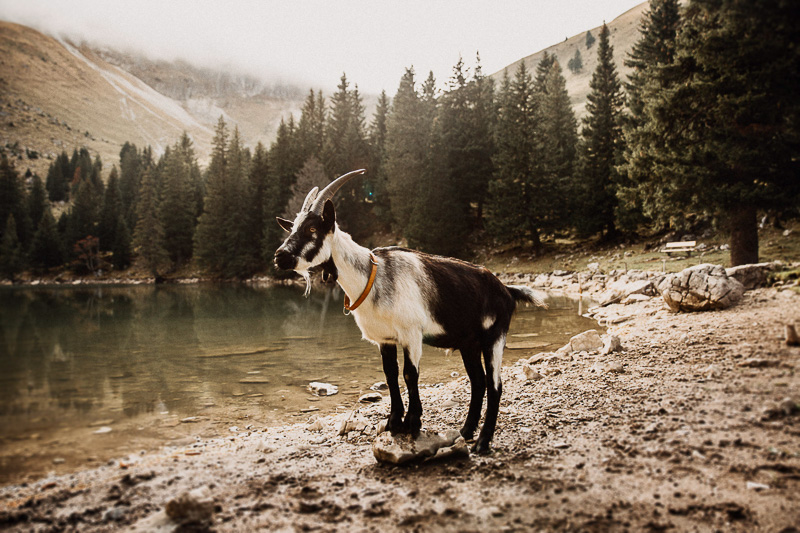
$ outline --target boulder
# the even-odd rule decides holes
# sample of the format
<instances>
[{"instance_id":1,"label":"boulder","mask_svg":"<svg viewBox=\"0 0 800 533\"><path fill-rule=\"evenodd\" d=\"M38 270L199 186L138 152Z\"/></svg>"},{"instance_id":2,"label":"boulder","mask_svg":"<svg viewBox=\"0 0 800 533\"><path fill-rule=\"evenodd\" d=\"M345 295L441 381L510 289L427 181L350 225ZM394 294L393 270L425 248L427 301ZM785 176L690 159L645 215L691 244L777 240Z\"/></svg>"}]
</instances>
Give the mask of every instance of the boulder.
<instances>
[{"instance_id":1,"label":"boulder","mask_svg":"<svg viewBox=\"0 0 800 533\"><path fill-rule=\"evenodd\" d=\"M724 268L720 265L706 264L701 264L667 276L659 283L658 289L670 309L675 312L685 312L715 310L724 309L738 303L744 293L744 286L736 279L728 276Z\"/></svg>"},{"instance_id":2,"label":"boulder","mask_svg":"<svg viewBox=\"0 0 800 533\"><path fill-rule=\"evenodd\" d=\"M775 263L759 263L753 264L741 265L726 269L726 274L730 277L734 278L743 284L745 290L751 290L762 286L766 284L768 275L775 267Z\"/></svg>"},{"instance_id":3,"label":"boulder","mask_svg":"<svg viewBox=\"0 0 800 533\"><path fill-rule=\"evenodd\" d=\"M458 430L453 429L441 434L433 433L422 429L416 438L410 435L403 434L393 435L389 432L381 433L373 442L373 454L378 462L398 465L433 458L437 459L457 455L470 455L465 441Z\"/></svg>"},{"instance_id":4,"label":"boulder","mask_svg":"<svg viewBox=\"0 0 800 533\"><path fill-rule=\"evenodd\" d=\"M329 396L334 395L338 393L338 387L334 385L328 383L316 382L310 382L307 388L313 394L320 396Z\"/></svg>"},{"instance_id":5,"label":"boulder","mask_svg":"<svg viewBox=\"0 0 800 533\"><path fill-rule=\"evenodd\" d=\"M572 352L577 352L584 351L589 352L598 350L603 347L604 343L598 332L595 330L589 330L574 336L570 340L569 347Z\"/></svg>"},{"instance_id":6,"label":"boulder","mask_svg":"<svg viewBox=\"0 0 800 533\"><path fill-rule=\"evenodd\" d=\"M601 338L603 342L603 345L599 352L603 355L606 355L610 353L622 350L621 342L619 337L615 335L609 334L604 334Z\"/></svg>"}]
</instances>

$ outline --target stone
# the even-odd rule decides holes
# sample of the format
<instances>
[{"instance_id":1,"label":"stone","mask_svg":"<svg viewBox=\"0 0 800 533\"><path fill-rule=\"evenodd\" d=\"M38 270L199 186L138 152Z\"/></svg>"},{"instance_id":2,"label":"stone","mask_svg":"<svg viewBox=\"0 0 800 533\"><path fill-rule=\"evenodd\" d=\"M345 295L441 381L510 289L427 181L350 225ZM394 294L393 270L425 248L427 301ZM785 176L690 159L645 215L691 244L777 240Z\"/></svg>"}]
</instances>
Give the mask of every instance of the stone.
<instances>
[{"instance_id":1,"label":"stone","mask_svg":"<svg viewBox=\"0 0 800 533\"><path fill-rule=\"evenodd\" d=\"M310 392L318 396L329 396L334 395L338 393L338 387L334 385L328 383L316 382L310 382L307 388Z\"/></svg>"},{"instance_id":2,"label":"stone","mask_svg":"<svg viewBox=\"0 0 800 533\"><path fill-rule=\"evenodd\" d=\"M358 401L362 403L372 403L379 402L384 398L380 392L375 391L368 393L364 394L359 397Z\"/></svg>"},{"instance_id":3,"label":"stone","mask_svg":"<svg viewBox=\"0 0 800 533\"><path fill-rule=\"evenodd\" d=\"M610 353L622 350L621 342L619 337L615 335L607 333L601 336L603 344L602 348L600 350L600 355L606 355Z\"/></svg>"},{"instance_id":4,"label":"stone","mask_svg":"<svg viewBox=\"0 0 800 533\"><path fill-rule=\"evenodd\" d=\"M506 344L506 348L511 350L520 349L526 350L542 348L547 346L551 343L539 341L518 341L516 342L511 342Z\"/></svg>"},{"instance_id":5,"label":"stone","mask_svg":"<svg viewBox=\"0 0 800 533\"><path fill-rule=\"evenodd\" d=\"M339 426L338 435L343 436L353 431L362 432L366 429L369 423L365 418L355 412L351 412L349 416L341 422Z\"/></svg>"},{"instance_id":6,"label":"stone","mask_svg":"<svg viewBox=\"0 0 800 533\"><path fill-rule=\"evenodd\" d=\"M523 375L527 381L537 381L545 378L544 376L538 372L532 367L528 364L522 364Z\"/></svg>"},{"instance_id":7,"label":"stone","mask_svg":"<svg viewBox=\"0 0 800 533\"><path fill-rule=\"evenodd\" d=\"M604 343L599 334L596 330L589 330L574 336L570 340L569 344L571 352L577 352L584 351L589 352L598 350L603 347Z\"/></svg>"},{"instance_id":8,"label":"stone","mask_svg":"<svg viewBox=\"0 0 800 533\"><path fill-rule=\"evenodd\" d=\"M373 442L373 454L378 462L398 465L433 458L441 458L453 456L470 455L465 441L458 430L453 429L447 431L443 434L439 434L422 430L416 438L410 435L404 434L393 435L389 432L381 433Z\"/></svg>"},{"instance_id":9,"label":"stone","mask_svg":"<svg viewBox=\"0 0 800 533\"><path fill-rule=\"evenodd\" d=\"M775 267L775 263L759 263L755 264L740 265L726 269L726 274L731 277L739 281L743 285L745 290L751 290L765 285L769 274Z\"/></svg>"},{"instance_id":10,"label":"stone","mask_svg":"<svg viewBox=\"0 0 800 533\"><path fill-rule=\"evenodd\" d=\"M388 390L388 384L385 382L377 382L371 386L369 390L377 391L381 391Z\"/></svg>"},{"instance_id":11,"label":"stone","mask_svg":"<svg viewBox=\"0 0 800 533\"><path fill-rule=\"evenodd\" d=\"M670 309L674 312L686 312L718 310L727 308L738 303L744 292L744 286L736 279L728 276L724 268L720 265L702 264L685 269L679 273L667 275L658 285L658 289Z\"/></svg>"},{"instance_id":12,"label":"stone","mask_svg":"<svg viewBox=\"0 0 800 533\"><path fill-rule=\"evenodd\" d=\"M181 494L167 503L165 509L167 516L171 519L177 522L208 522L211 518L214 512L215 505L209 489L204 486Z\"/></svg>"}]
</instances>

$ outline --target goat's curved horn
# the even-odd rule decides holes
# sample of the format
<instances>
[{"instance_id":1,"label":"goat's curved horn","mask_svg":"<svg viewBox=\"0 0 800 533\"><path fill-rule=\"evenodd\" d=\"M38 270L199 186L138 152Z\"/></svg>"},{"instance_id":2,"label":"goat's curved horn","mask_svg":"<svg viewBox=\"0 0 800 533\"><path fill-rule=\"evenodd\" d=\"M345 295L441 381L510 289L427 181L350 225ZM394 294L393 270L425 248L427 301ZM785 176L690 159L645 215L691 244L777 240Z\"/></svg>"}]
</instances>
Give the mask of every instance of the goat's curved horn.
<instances>
[{"instance_id":1,"label":"goat's curved horn","mask_svg":"<svg viewBox=\"0 0 800 533\"><path fill-rule=\"evenodd\" d=\"M327 185L317 196L310 210L312 212L318 214L322 213L325 203L329 199L331 199L338 190L349 181L355 177L364 173L366 169L359 169L348 173L341 176Z\"/></svg>"},{"instance_id":2,"label":"goat's curved horn","mask_svg":"<svg viewBox=\"0 0 800 533\"><path fill-rule=\"evenodd\" d=\"M312 204L318 195L319 189L318 187L314 187L307 195L304 201L300 212L304 212L310 209Z\"/></svg>"}]
</instances>

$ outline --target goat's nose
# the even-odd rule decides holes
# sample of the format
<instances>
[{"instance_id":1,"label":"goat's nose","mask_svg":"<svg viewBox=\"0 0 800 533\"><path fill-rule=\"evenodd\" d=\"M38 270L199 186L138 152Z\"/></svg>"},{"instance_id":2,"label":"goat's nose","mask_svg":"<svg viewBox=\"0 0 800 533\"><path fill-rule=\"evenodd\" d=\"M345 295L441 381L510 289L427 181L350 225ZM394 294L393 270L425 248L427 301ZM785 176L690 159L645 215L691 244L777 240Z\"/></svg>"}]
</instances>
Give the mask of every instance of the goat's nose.
<instances>
[{"instance_id":1,"label":"goat's nose","mask_svg":"<svg viewBox=\"0 0 800 533\"><path fill-rule=\"evenodd\" d=\"M275 265L280 269L285 270L291 270L295 267L297 260L294 256L285 250L279 248L276 252L274 258Z\"/></svg>"}]
</instances>

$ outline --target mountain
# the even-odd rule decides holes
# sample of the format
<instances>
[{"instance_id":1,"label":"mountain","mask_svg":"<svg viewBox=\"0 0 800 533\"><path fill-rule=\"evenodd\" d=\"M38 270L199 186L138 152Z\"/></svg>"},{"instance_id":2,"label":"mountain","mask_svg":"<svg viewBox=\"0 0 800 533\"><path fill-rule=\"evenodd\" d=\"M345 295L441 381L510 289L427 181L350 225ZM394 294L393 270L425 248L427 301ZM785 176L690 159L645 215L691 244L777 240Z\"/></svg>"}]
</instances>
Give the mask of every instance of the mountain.
<instances>
[{"instance_id":1,"label":"mountain","mask_svg":"<svg viewBox=\"0 0 800 533\"><path fill-rule=\"evenodd\" d=\"M93 153L99 153L107 170L117 163L121 146L128 140L140 147L151 145L157 154L176 141L185 130L192 137L201 163L209 157L215 124L222 115L231 128L237 126L248 146L262 141L268 146L274 137L281 118L300 109L307 90L288 85L267 83L249 76L198 68L183 62L153 61L143 57L45 35L26 26L0 21L0 148L18 158L17 167L22 173L28 168L44 177L51 160L64 149L69 155L74 148L85 146Z\"/></svg>"},{"instance_id":2,"label":"mountain","mask_svg":"<svg viewBox=\"0 0 800 533\"><path fill-rule=\"evenodd\" d=\"M587 96L590 91L589 83L597 64L597 45L596 41L589 49L586 45L586 31L517 61L490 76L499 84L505 71L513 79L520 62L524 61L527 68L533 75L545 52L556 56L562 68L566 83L566 87L572 102L574 112L579 119L584 115ZM607 23L610 33L610 40L614 50L614 58L620 79L624 81L630 69L624 66L623 62L628 52L639 38L640 21L649 7L649 2L644 2ZM568 62L575 54L576 50L580 51L584 68L575 74L567 68ZM601 26L589 30L596 40L599 35Z\"/></svg>"}]
</instances>

